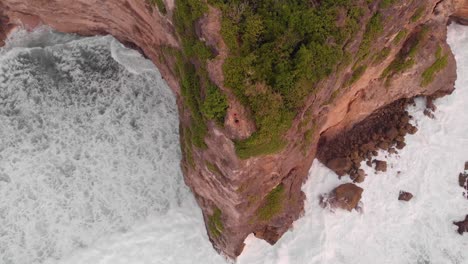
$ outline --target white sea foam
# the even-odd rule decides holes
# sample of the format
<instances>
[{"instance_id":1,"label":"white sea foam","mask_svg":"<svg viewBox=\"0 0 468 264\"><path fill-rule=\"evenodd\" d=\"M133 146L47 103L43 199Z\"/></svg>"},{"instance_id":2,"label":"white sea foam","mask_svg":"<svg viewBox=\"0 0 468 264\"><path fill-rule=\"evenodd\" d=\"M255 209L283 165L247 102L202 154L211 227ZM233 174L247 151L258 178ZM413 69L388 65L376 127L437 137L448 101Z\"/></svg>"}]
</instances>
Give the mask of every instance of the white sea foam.
<instances>
[{"instance_id":1,"label":"white sea foam","mask_svg":"<svg viewBox=\"0 0 468 264\"><path fill-rule=\"evenodd\" d=\"M75 36L55 33L45 28L31 33L17 32L2 50L0 58L0 198L0 262L16 264L42 263L68 255L77 248L86 247L105 234L124 231L149 217L164 215L188 193L184 185L179 167L180 156L178 144L178 121L175 98L154 66L138 54L125 48L110 37L79 38Z\"/></svg>"},{"instance_id":2,"label":"white sea foam","mask_svg":"<svg viewBox=\"0 0 468 264\"><path fill-rule=\"evenodd\" d=\"M59 65L59 74L51 68L38 69L37 62L23 65L26 56L7 54L0 58L3 67L6 56L9 66L1 71L0 139L9 141L0 145L0 195L3 202L0 208L0 254L4 260L15 258L12 263L34 263L22 260L25 256L40 262L39 254L61 257L60 264L227 263L212 248L208 240L199 208L183 183L178 164L177 121L174 98L157 73L134 53L123 48L110 37L100 37L73 41L44 49L55 55L54 65ZM321 193L327 192L343 182L320 163L315 162L310 171L311 176L303 188L307 196L305 215L274 247L250 235L245 251L237 263L282 263L286 264L329 263L333 264L364 263L468 263L468 238L457 234L451 221L463 219L468 212L468 205L458 184L458 175L468 157L468 108L465 101L468 96L468 28L452 24L449 31L449 41L456 55L459 77L454 94L438 100L435 121L422 115L423 101L410 109L420 132L407 138L408 146L397 155L388 157L389 171L377 174L367 169L368 177L363 184L364 213L338 211L333 214L319 207L316 198ZM408 204L396 199L400 190L411 191L415 196ZM108 92L85 92L99 87L109 87ZM146 100L135 95L135 89L148 95ZM98 113L101 105L105 106L105 119ZM88 62L107 67L83 67ZM79 160L74 159L75 151L81 154ZM5 78L10 83L11 88L5 87ZM71 78L65 85L59 80ZM132 118L138 118L135 127ZM152 135L156 130L156 141Z\"/></svg>"}]
</instances>

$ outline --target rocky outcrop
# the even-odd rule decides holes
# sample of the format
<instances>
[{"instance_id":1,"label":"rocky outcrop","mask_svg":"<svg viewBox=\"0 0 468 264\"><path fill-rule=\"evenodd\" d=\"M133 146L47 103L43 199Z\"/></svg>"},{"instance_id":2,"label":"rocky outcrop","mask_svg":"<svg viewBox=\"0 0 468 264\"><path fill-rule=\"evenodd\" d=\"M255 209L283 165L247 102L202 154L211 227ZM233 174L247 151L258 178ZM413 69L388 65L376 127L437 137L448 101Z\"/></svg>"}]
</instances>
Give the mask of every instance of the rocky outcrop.
<instances>
[{"instance_id":1,"label":"rocky outcrop","mask_svg":"<svg viewBox=\"0 0 468 264\"><path fill-rule=\"evenodd\" d=\"M328 208L332 209L339 208L350 211L357 209L362 195L363 189L351 183L347 183L339 186L332 191L328 194L322 195L320 198L320 205L324 208Z\"/></svg>"},{"instance_id":2,"label":"rocky outcrop","mask_svg":"<svg viewBox=\"0 0 468 264\"><path fill-rule=\"evenodd\" d=\"M377 122L380 111L387 111L390 117L399 112L391 104L417 96L440 96L451 92L456 77L455 60L446 41L446 28L449 18L455 11L457 20L464 18L466 5L456 0L416 0L412 1L398 1L391 7L380 11L385 22L382 31L371 45L371 54L363 61L368 66L363 75L354 82L349 82L354 72L352 63L335 71L327 78L319 83L315 93L308 96L306 106L301 109L284 138L288 143L283 150L275 154L250 158L245 160L238 158L232 141L250 136L255 129L248 112L223 85L222 65L226 56L225 45L219 35L220 13L212 6L199 24L201 40L205 41L218 55L207 63L208 77L228 95L229 107L224 128L210 122L205 140L206 148L202 149L194 148L190 156L185 155L182 164L185 180L193 192L202 210L210 238L215 248L233 259L242 252L245 239L251 232L271 243L276 242L281 236L303 212L305 195L300 191L311 164L316 155L326 164L331 163L339 169L340 174L349 173L349 160L359 160L363 155L351 153L345 155L332 151L336 142L351 143L358 133L369 134L384 122ZM102 1L86 0L0 0L0 38L4 37L12 24L30 27L45 23L59 31L86 35L111 34L124 43L139 49L156 64L178 98L181 128L188 126L190 111L183 107L179 84L174 69L175 59L167 49L181 49L181 41L175 32L172 19L174 2L169 0L165 1L168 13L164 14L143 0L106 0ZM356 54L367 22L379 7L379 1L360 1L364 11L359 33L348 42L346 53ZM434 64L440 54L446 61L446 67L438 71L431 82L426 83L421 75ZM383 131L377 137L392 138L397 147L403 147L399 123L392 128L398 129L398 137L394 129ZM402 71L391 68L410 54L414 65ZM387 47L388 54L375 62L373 55L380 53L382 47ZM354 178L365 177L357 168L352 167L355 171ZM181 137L182 147L186 144L182 133ZM363 128L353 130L358 123ZM352 196L353 206L356 196ZM335 158L342 159L331 162Z\"/></svg>"},{"instance_id":3,"label":"rocky outcrop","mask_svg":"<svg viewBox=\"0 0 468 264\"><path fill-rule=\"evenodd\" d=\"M468 25L468 0L454 0L455 8L455 10L451 18L458 23L465 25Z\"/></svg>"},{"instance_id":4,"label":"rocky outcrop","mask_svg":"<svg viewBox=\"0 0 468 264\"><path fill-rule=\"evenodd\" d=\"M458 227L457 232L461 235L463 235L463 233L468 232L468 216L467 214L464 221L462 221L454 222L454 226L455 225Z\"/></svg>"}]
</instances>

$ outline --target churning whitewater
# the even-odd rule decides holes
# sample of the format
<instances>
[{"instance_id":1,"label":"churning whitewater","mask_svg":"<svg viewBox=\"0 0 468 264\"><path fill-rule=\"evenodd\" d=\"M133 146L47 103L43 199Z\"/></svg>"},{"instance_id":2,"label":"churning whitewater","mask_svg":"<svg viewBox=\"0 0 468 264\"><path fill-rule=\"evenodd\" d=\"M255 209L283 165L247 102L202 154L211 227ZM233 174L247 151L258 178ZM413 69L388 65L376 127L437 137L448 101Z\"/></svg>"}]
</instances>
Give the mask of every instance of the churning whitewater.
<instances>
[{"instance_id":1,"label":"churning whitewater","mask_svg":"<svg viewBox=\"0 0 468 264\"><path fill-rule=\"evenodd\" d=\"M154 216L164 215L173 207L177 206L187 193L179 168L180 156L178 144L178 119L175 98L152 63L144 59L136 52L125 48L111 37L79 38L75 36L54 33L45 27L32 33L21 31L14 34L5 48L0 50L0 201L0 264L29 264L50 262L68 255L78 248L88 247L99 238L110 233L126 232L138 223Z\"/></svg>"},{"instance_id":2,"label":"churning whitewater","mask_svg":"<svg viewBox=\"0 0 468 264\"><path fill-rule=\"evenodd\" d=\"M80 38L56 33L44 28L32 33L17 31L0 52L0 214L0 262L11 264L57 263L66 264L149 264L188 263L220 264L228 262L213 250L206 234L201 212L184 183L179 166L178 121L175 98L154 66L134 51L125 48L111 37ZM349 179L339 181L335 174L316 161L310 171L310 178L303 188L307 196L305 216L274 246L250 236L238 263L318 264L379 263L444 263L468 264L468 238L457 234L451 221L462 220L468 212L468 204L458 184L458 175L468 157L468 48L468 27L453 25L449 27L449 41L458 62L458 78L454 94L435 101L438 108L435 120L423 116L424 101L418 100L416 106L409 109L419 130L418 134L407 137L407 147L397 155L388 156L389 168L387 172L378 174L369 169L366 181L360 185L363 189L363 213L339 211L330 212L318 206L317 197ZM415 196L408 204L397 200L400 189L412 192Z\"/></svg>"}]
</instances>

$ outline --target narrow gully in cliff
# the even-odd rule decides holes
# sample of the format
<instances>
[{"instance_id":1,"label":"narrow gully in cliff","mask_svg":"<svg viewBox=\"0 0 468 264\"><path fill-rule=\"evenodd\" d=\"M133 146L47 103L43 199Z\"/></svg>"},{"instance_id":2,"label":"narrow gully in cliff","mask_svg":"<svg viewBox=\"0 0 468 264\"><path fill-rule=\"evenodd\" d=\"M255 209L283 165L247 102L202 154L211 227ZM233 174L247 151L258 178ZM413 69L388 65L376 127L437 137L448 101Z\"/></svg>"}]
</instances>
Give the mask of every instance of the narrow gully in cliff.
<instances>
[{"instance_id":1,"label":"narrow gully in cliff","mask_svg":"<svg viewBox=\"0 0 468 264\"><path fill-rule=\"evenodd\" d=\"M124 48L111 37L78 38L42 30L29 34L21 34L0 52L2 87L1 130L0 193L3 203L1 223L0 255L4 263L113 263L227 263L212 248L207 236L200 210L183 182L180 172L175 99L153 65L133 51ZM452 221L461 219L468 211L468 205L457 185L458 175L468 157L468 124L464 114L468 109L464 100L468 94L468 54L464 47L468 41L468 29L455 25L450 28L449 39L459 64L457 89L453 95L437 100L436 120L429 119L422 114L422 101L410 110L419 129L418 134L407 137L408 146L397 155L388 156L389 171L377 174L370 170L363 186L363 213L338 211L332 213L319 207L317 196L348 180L339 181L335 174L316 161L310 171L311 176L303 189L307 196L306 213L274 247L251 236L237 263L374 263L379 260L395 263L462 263L468 258L466 237L456 234ZM397 200L400 189L411 191L416 197L405 205Z\"/></svg>"}]
</instances>

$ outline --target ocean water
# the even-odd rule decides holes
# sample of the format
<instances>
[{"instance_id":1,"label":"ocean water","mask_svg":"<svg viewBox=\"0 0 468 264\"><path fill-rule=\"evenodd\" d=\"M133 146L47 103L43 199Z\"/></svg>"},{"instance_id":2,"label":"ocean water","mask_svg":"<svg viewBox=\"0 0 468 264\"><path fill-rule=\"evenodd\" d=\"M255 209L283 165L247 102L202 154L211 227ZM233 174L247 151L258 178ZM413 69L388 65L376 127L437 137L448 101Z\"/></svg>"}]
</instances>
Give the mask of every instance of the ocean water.
<instances>
[{"instance_id":1,"label":"ocean water","mask_svg":"<svg viewBox=\"0 0 468 264\"><path fill-rule=\"evenodd\" d=\"M230 263L215 252L208 240L200 211L183 181L179 167L178 124L174 97L155 67L137 53L125 48L111 37L80 38L54 33L45 28L33 33L17 32L6 48L0 49L0 210L0 263L120 264L187 263ZM449 29L449 42L456 55L459 76L454 94L435 101L438 108L434 120L423 115L424 101L419 99L416 106L409 109L419 130L418 134L406 137L408 146L397 155L379 154L389 162L388 172L377 174L367 168L368 178L360 185L363 189L363 213L342 211L330 212L318 206L317 197L349 179L340 180L316 160L312 166L309 179L302 189L307 194L306 213L277 244L272 246L251 236L246 240L247 246L236 263L320 264L377 263L427 264L468 263L468 237L458 235L451 221L463 219L468 212L468 202L463 196L463 189L458 186L458 176L468 158L468 109L465 102L468 96L468 28L452 24ZM397 200L400 189L414 193L414 199L406 203Z\"/></svg>"}]
</instances>

